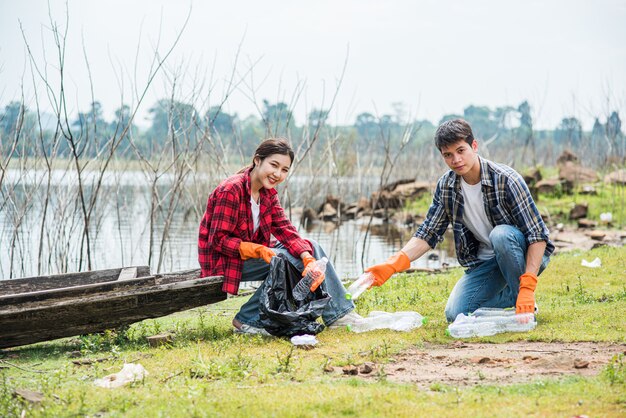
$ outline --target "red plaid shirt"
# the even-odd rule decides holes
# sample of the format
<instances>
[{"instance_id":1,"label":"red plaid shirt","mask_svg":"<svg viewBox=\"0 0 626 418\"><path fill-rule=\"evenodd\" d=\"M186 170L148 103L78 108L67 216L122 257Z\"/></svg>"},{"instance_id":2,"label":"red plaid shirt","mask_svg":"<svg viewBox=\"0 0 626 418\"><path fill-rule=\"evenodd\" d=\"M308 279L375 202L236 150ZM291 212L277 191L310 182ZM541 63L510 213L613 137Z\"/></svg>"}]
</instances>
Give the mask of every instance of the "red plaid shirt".
<instances>
[{"instance_id":1,"label":"red plaid shirt","mask_svg":"<svg viewBox=\"0 0 626 418\"><path fill-rule=\"evenodd\" d=\"M199 263L202 271L201 277L220 275L224 276L223 292L237 295L242 273L243 261L240 257L239 248L242 241L251 242L270 247L270 235L272 235L286 247L290 253L296 257L306 251L313 253L311 245L299 236L295 227L286 217L275 190L262 188L260 192L260 225L254 234L250 198L250 168L243 173L233 175L222 182L209 196L205 213L200 224L198 246Z\"/></svg>"}]
</instances>

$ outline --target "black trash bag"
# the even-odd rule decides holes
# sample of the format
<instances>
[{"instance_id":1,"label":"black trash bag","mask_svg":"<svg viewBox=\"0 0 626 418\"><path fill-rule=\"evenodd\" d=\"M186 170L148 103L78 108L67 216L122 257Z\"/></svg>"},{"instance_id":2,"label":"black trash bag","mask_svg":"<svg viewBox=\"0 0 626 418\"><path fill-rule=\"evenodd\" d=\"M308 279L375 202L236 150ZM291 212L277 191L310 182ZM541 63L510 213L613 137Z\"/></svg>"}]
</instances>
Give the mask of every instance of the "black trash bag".
<instances>
[{"instance_id":1,"label":"black trash bag","mask_svg":"<svg viewBox=\"0 0 626 418\"><path fill-rule=\"evenodd\" d=\"M325 328L323 324L315 321L321 315L325 307L332 298L320 287L314 292L310 292L304 300L300 301L295 300L292 293L293 289L302 277L301 272L287 260L286 256L280 254L272 258L268 277L261 286L260 301L260 320L266 331L275 336L283 336L290 337L305 334L317 334Z\"/></svg>"}]
</instances>

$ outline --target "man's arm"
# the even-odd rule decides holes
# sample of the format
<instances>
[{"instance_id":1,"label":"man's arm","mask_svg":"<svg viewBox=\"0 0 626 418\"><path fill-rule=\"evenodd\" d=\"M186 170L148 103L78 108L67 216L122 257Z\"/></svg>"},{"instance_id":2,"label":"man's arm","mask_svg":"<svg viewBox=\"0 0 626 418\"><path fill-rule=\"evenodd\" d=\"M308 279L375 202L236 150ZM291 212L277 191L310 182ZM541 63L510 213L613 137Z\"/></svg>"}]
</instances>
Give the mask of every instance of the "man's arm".
<instances>
[{"instance_id":1,"label":"man's arm","mask_svg":"<svg viewBox=\"0 0 626 418\"><path fill-rule=\"evenodd\" d=\"M546 241L538 241L529 245L527 250L526 259L526 268L525 273L531 273L537 275L542 262L543 257L546 247Z\"/></svg>"},{"instance_id":2,"label":"man's arm","mask_svg":"<svg viewBox=\"0 0 626 418\"><path fill-rule=\"evenodd\" d=\"M372 273L375 277L373 285L376 286L380 286L383 284L394 274L408 269L411 261L417 259L427 252L431 248L425 240L419 238L413 237L409 241L399 252L389 258L383 263L367 268L365 271Z\"/></svg>"},{"instance_id":3,"label":"man's arm","mask_svg":"<svg viewBox=\"0 0 626 418\"><path fill-rule=\"evenodd\" d=\"M418 259L431 249L430 245L424 240L416 237L412 237L404 247L400 250L405 253L411 262Z\"/></svg>"}]
</instances>

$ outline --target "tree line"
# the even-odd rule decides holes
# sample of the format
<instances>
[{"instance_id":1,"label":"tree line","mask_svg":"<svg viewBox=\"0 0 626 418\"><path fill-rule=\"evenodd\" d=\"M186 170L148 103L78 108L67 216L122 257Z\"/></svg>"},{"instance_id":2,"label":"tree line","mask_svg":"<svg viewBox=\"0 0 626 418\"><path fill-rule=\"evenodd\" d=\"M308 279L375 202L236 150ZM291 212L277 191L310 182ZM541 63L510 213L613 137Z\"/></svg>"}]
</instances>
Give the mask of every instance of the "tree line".
<instances>
[{"instance_id":1,"label":"tree line","mask_svg":"<svg viewBox=\"0 0 626 418\"><path fill-rule=\"evenodd\" d=\"M79 142L77 151L83 158L95 158L108 146L108 139L116 136L123 127L130 127L115 152L123 159L137 159L139 154L149 158L162 152L172 135L183 135L192 147L208 148L201 143L217 139L222 149L237 150L237 153L249 156L263 137L270 136L288 136L297 147L311 132L323 130L325 134L332 133L339 136L338 144L352 143L351 149L356 152L384 151L384 143L380 137L387 137L392 144L400 142L408 123L419 128L418 146L430 146L436 125L427 120L404 121L402 105L396 103L396 113L379 116L366 112L357 115L352 125L332 125L328 123L329 110L313 109L302 123L298 124L288 103L264 100L258 116L252 115L241 119L237 113L228 113L220 106L211 106L202 111L192 104L172 99L160 99L149 108L150 125L142 130L132 122L131 108L125 104L115 110L113 118L106 120L100 102L96 101L69 121L69 128ZM497 154L514 164L533 165L552 165L555 156L565 149L578 150L592 166L623 162L625 154L624 136L618 111L612 111L605 117L596 117L591 131L584 131L580 121L574 116L563 117L559 125L551 130L535 130L530 104L525 101L517 106L495 107L470 105L465 108L462 114L446 114L437 124L458 117L466 119L472 126L476 135L492 154ZM1 150L3 157L20 156L34 156L39 152L64 158L70 155L72 146L71 142L55 140L56 124L61 123L52 115L35 112L22 103L13 100L0 111L0 133L3 145ZM22 137L13 151L9 146L18 131ZM512 149L516 150L517 160L505 154ZM586 149L594 151L587 155Z\"/></svg>"}]
</instances>

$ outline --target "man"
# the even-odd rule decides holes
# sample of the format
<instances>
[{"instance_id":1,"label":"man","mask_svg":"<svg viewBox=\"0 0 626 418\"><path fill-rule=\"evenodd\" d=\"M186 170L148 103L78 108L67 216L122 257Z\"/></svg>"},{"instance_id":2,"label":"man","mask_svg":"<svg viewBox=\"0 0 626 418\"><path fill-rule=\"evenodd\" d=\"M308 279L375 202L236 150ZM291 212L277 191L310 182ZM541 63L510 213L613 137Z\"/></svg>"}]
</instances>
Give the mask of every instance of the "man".
<instances>
[{"instance_id":1,"label":"man","mask_svg":"<svg viewBox=\"0 0 626 418\"><path fill-rule=\"evenodd\" d=\"M452 291L445 309L446 319L452 323L458 314L471 312L481 307L507 308L515 305L517 313L534 312L536 308L534 292L537 284L537 277L546 267L555 248L548 236L549 232L541 217L525 182L516 171L507 166L489 161L478 155L478 146L469 124L461 118L445 122L439 126L435 134L435 143L450 170L439 179L434 196L425 221L402 249L383 263L367 268L375 277L374 286L380 286L395 273L408 269L411 261L419 258L443 239L443 235L449 224L453 226L455 246L459 263L467 269Z\"/></svg>"}]
</instances>

